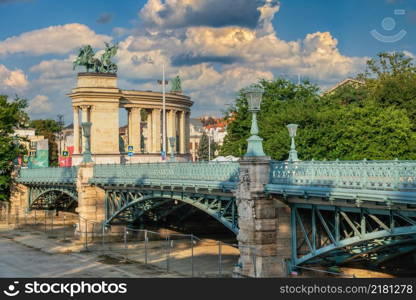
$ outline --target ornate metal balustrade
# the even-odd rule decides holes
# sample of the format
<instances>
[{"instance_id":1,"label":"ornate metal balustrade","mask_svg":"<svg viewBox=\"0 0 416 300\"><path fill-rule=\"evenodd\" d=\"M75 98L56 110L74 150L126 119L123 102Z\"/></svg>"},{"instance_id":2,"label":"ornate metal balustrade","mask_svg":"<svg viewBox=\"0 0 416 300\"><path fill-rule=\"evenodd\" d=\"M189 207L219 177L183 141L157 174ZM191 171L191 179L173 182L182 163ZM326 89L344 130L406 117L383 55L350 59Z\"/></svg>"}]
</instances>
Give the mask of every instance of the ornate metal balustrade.
<instances>
[{"instance_id":1,"label":"ornate metal balustrade","mask_svg":"<svg viewBox=\"0 0 416 300\"><path fill-rule=\"evenodd\" d=\"M75 184L77 176L77 167L60 168L50 168L28 169L21 169L17 178L17 182L22 183L28 185L34 185L45 184L54 185L71 184Z\"/></svg>"},{"instance_id":2,"label":"ornate metal balustrade","mask_svg":"<svg viewBox=\"0 0 416 300\"><path fill-rule=\"evenodd\" d=\"M94 184L102 185L158 186L163 187L180 187L185 188L190 187L198 189L203 188L209 189L232 190L236 189L239 179L239 164L235 162L204 162L200 163L159 163L116 165L94 165L94 177L90 182Z\"/></svg>"},{"instance_id":3,"label":"ornate metal balustrade","mask_svg":"<svg viewBox=\"0 0 416 300\"><path fill-rule=\"evenodd\" d=\"M265 189L270 193L275 193L285 195L294 195L306 197L313 196L333 199L337 198L348 199L376 201L385 201L393 203L401 202L404 203L416 203L416 161L367 161L305 161L291 163L289 162L271 162L271 182Z\"/></svg>"}]
</instances>

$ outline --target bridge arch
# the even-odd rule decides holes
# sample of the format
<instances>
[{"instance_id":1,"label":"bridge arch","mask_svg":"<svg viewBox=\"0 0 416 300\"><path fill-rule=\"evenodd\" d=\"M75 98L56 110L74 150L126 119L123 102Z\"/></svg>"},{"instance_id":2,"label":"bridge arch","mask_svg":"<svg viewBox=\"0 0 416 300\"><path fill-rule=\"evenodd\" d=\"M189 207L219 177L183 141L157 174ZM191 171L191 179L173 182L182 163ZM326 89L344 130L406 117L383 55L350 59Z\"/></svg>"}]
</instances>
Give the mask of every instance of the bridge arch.
<instances>
[{"instance_id":1,"label":"bridge arch","mask_svg":"<svg viewBox=\"0 0 416 300\"><path fill-rule=\"evenodd\" d=\"M66 201L65 207L70 208L73 204L78 202L77 192L72 188L63 188L57 187L51 186L53 187L31 187L29 193L29 201L28 205L30 209L33 209L36 204L40 201L44 201L46 196L52 196L47 200L49 204L58 205L57 201L64 195L69 196L70 202Z\"/></svg>"},{"instance_id":2,"label":"bridge arch","mask_svg":"<svg viewBox=\"0 0 416 300\"><path fill-rule=\"evenodd\" d=\"M163 202L163 200L176 201L184 203L196 208L212 217L222 224L228 229L237 235L238 233L238 228L234 222L220 213L220 211L212 208L212 203L208 204L201 201L197 201L188 196L172 195L161 196L147 195L142 195L134 200L123 205L110 215L106 219L105 224L108 225L121 214L128 209L140 203L148 200L159 201ZM230 204L234 206L234 203Z\"/></svg>"}]
</instances>

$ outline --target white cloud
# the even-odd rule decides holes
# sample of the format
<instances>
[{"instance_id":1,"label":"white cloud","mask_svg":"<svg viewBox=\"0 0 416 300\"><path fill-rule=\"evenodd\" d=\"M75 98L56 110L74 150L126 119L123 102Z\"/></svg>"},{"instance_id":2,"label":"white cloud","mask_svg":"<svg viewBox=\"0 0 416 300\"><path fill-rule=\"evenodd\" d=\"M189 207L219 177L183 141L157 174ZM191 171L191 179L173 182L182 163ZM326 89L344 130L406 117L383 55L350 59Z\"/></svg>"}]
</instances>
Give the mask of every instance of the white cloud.
<instances>
[{"instance_id":1,"label":"white cloud","mask_svg":"<svg viewBox=\"0 0 416 300\"><path fill-rule=\"evenodd\" d=\"M114 28L112 32L120 37L125 36L120 43L118 53L115 59L119 67L119 88L150 90L158 90L155 79L161 79L162 64L166 64L166 78L173 78L177 73L181 76L185 93L189 94L195 102L195 113L218 111L233 100L238 90L260 79L272 79L281 75L307 77L323 86L328 85L362 71L367 57L348 57L339 51L337 39L328 32L316 32L308 34L302 39L291 41L281 40L273 27L272 22L281 7L277 0L149 0L139 13L143 22L141 28ZM104 41L111 40L108 36L98 35L82 24L68 24L30 32L0 42L0 54L23 52L30 54L53 53L66 53L83 44L88 43L101 48ZM58 107L58 101L62 102L65 94L75 85L76 73L72 71L72 61L76 58L72 55L64 59L52 59L43 61L29 69L37 77L31 82L37 87L36 94L49 95L47 102L51 102ZM43 46L33 42L34 35L41 40L48 36L47 42ZM234 12L239 5L243 5L246 13L235 16ZM232 13L219 15L218 11L228 11ZM152 58L153 64L148 64L148 58ZM221 19L223 15L227 18L227 22ZM69 107L69 98L65 105ZM65 32L62 37L58 32Z\"/></svg>"},{"instance_id":2,"label":"white cloud","mask_svg":"<svg viewBox=\"0 0 416 300\"><path fill-rule=\"evenodd\" d=\"M27 111L32 114L47 113L52 111L52 104L48 96L42 95L36 95L30 102Z\"/></svg>"},{"instance_id":3,"label":"white cloud","mask_svg":"<svg viewBox=\"0 0 416 300\"><path fill-rule=\"evenodd\" d=\"M51 26L46 28L25 32L18 36L14 36L0 42L0 55L6 55L16 53L23 53L32 55L53 54L63 54L68 53L85 44L89 44L95 47L102 47L104 43L111 41L111 37L104 35L99 35L83 24L74 23L57 26Z\"/></svg>"},{"instance_id":4,"label":"white cloud","mask_svg":"<svg viewBox=\"0 0 416 300\"><path fill-rule=\"evenodd\" d=\"M11 91L18 92L27 88L29 84L26 74L21 70L19 69L14 70L10 70L3 65L0 64L0 91Z\"/></svg>"}]
</instances>

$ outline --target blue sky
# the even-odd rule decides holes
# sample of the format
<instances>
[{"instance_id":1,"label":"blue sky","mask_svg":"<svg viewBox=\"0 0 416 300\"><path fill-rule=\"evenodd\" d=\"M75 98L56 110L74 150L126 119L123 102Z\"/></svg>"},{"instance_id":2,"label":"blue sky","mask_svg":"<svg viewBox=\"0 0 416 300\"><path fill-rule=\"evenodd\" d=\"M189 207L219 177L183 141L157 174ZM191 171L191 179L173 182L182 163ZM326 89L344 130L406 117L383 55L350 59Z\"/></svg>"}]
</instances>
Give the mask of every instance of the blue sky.
<instances>
[{"instance_id":1,"label":"blue sky","mask_svg":"<svg viewBox=\"0 0 416 300\"><path fill-rule=\"evenodd\" d=\"M69 100L65 95L74 81L75 73L70 70L71 60L80 44L91 43L97 50L102 49L104 41L120 42L120 49L116 60L120 67L119 80L121 88L138 89L158 89L154 82L161 74L158 68L144 63L143 57L150 56L155 59L156 64L167 63L168 76L181 75L185 91L192 96L195 103L193 115L201 115L206 113L219 115L225 103L230 103L239 89L260 78L272 79L279 76L308 78L325 88L348 76L353 76L363 70L365 60L382 51L405 51L409 55L416 55L416 2L405 0L345 0L341 1L315 0L188 0L122 0L118 1L82 0L61 1L55 0L0 0L0 92L12 95L16 93L30 100L29 114L33 117L53 117L57 114L70 112ZM404 37L393 43L387 43L376 39L369 33L375 29L380 35L391 36L405 31Z\"/></svg>"}]
</instances>

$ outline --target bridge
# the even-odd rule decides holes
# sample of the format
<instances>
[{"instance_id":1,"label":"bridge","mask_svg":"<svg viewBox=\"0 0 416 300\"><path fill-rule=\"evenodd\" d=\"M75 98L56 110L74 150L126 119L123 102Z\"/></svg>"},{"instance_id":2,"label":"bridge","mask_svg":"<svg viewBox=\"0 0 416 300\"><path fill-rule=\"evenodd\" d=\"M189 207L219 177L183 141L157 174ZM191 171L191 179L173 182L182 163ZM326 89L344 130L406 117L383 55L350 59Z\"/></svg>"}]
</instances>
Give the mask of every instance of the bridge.
<instances>
[{"instance_id":1,"label":"bridge","mask_svg":"<svg viewBox=\"0 0 416 300\"><path fill-rule=\"evenodd\" d=\"M81 218L99 222L106 226L139 222L146 213L158 218L177 213L180 207L187 205L203 212L209 215L237 235L240 245L255 245L257 257L257 272L262 276L283 276L299 267L313 265L341 265L356 261L379 265L396 257L416 250L416 161L273 161L266 157L243 158L240 162L203 162L197 163L177 162L116 165L103 165L88 163L70 168L21 169L16 180L19 187L11 199L26 199L25 209L36 209L48 207L58 207L62 209L76 208ZM242 272L248 275L254 271L248 250L241 250Z\"/></svg>"}]
</instances>

